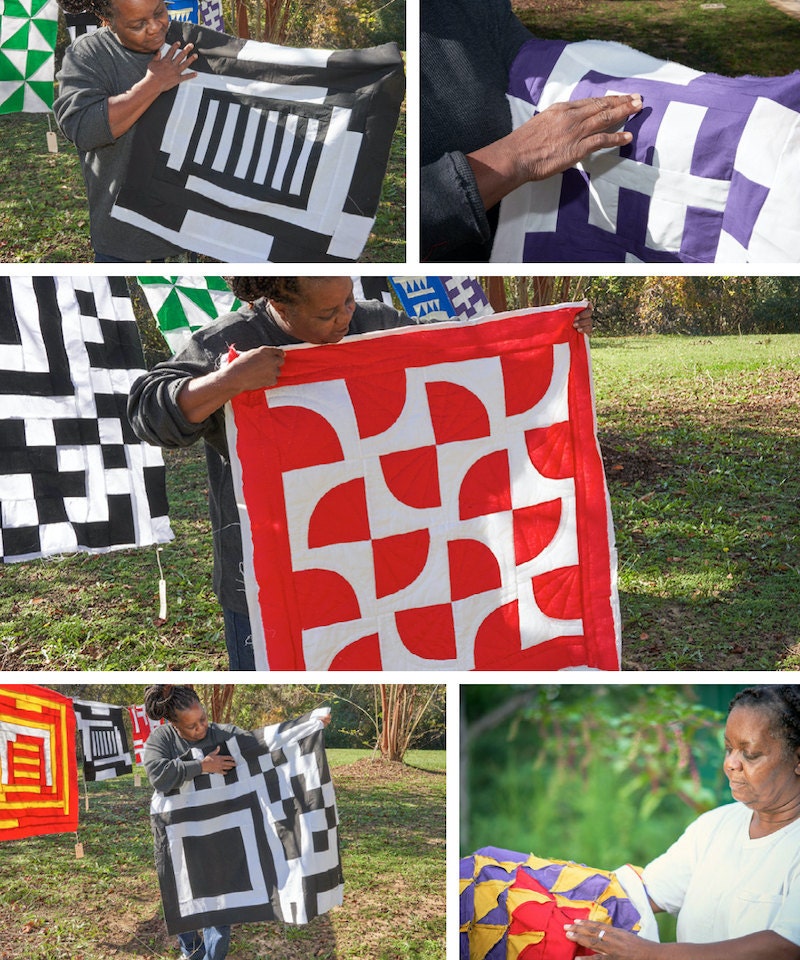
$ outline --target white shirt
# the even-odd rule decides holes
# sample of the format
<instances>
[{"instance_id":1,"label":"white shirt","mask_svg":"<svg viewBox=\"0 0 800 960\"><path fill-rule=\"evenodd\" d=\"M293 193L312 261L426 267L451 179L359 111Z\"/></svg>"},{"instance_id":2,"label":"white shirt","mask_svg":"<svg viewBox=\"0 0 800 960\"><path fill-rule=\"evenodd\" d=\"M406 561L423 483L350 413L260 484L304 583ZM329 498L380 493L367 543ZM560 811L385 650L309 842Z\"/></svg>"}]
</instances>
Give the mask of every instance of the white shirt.
<instances>
[{"instance_id":1,"label":"white shirt","mask_svg":"<svg viewBox=\"0 0 800 960\"><path fill-rule=\"evenodd\" d=\"M732 803L701 815L668 850L645 868L643 878L651 899L669 913L678 913L677 942L700 943L719 942L769 929L800 946L800 819L765 838L750 839L748 831L753 812L741 803Z\"/></svg>"}]
</instances>

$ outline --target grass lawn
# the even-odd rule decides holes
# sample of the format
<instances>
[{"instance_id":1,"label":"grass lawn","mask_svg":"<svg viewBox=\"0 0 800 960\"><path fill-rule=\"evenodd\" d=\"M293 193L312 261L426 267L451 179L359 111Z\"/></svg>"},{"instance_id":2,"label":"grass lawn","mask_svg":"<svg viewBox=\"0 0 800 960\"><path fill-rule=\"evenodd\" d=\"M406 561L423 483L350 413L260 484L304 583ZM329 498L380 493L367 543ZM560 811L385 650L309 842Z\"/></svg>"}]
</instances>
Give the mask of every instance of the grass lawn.
<instances>
[{"instance_id":1,"label":"grass lawn","mask_svg":"<svg viewBox=\"0 0 800 960\"><path fill-rule=\"evenodd\" d=\"M800 669L800 567L797 561L800 513L796 473L800 455L800 335L707 338L671 336L593 339L599 427L617 532L625 668L632 669ZM203 454L196 449L166 453L171 516L177 539L160 553L168 586L169 612L166 622L157 620L158 570L155 548L94 556L84 555L5 566L0 577L0 669L104 670L225 669L221 615L211 588L211 548Z\"/></svg>"},{"instance_id":2,"label":"grass lawn","mask_svg":"<svg viewBox=\"0 0 800 960\"><path fill-rule=\"evenodd\" d=\"M573 41L591 39L619 41L656 57L677 61L695 69L731 76L745 75L772 76L787 74L798 69L797 51L800 47L800 22L762 0L724 0L724 4L712 4L702 0L546 0L513 0L512 7L525 24L536 36Z\"/></svg>"},{"instance_id":3,"label":"grass lawn","mask_svg":"<svg viewBox=\"0 0 800 960\"><path fill-rule=\"evenodd\" d=\"M257 960L268 957L284 960L443 960L445 953L445 800L444 753L429 761L430 770L361 758L361 751L336 750L329 754L340 814L340 836L345 884L345 904L303 927L251 923L234 928L230 960ZM85 857L75 860L73 834L2 843L3 875L14 880L0 885L0 960L107 960L120 955L132 960L179 957L175 940L166 934L162 918L148 816L150 791L145 777L137 787L132 775L88 785L89 811L85 811L83 797L78 838L84 845Z\"/></svg>"},{"instance_id":4,"label":"grass lawn","mask_svg":"<svg viewBox=\"0 0 800 960\"><path fill-rule=\"evenodd\" d=\"M47 150L48 114L11 114L0 116L0 180L5 186L0 195L0 262L89 262L93 260L89 237L88 210L84 185L77 154L71 143L58 133L59 153L50 155ZM361 258L365 262L403 262L405 258L405 110L403 110L393 141L387 174L384 180L376 222Z\"/></svg>"},{"instance_id":5,"label":"grass lawn","mask_svg":"<svg viewBox=\"0 0 800 960\"><path fill-rule=\"evenodd\" d=\"M800 448L800 335L758 336L709 338L671 337L595 339L593 347L600 438L608 476L620 559L619 582L623 620L623 659L627 669L771 669L800 667L800 566L797 559L800 530L797 466Z\"/></svg>"}]
</instances>

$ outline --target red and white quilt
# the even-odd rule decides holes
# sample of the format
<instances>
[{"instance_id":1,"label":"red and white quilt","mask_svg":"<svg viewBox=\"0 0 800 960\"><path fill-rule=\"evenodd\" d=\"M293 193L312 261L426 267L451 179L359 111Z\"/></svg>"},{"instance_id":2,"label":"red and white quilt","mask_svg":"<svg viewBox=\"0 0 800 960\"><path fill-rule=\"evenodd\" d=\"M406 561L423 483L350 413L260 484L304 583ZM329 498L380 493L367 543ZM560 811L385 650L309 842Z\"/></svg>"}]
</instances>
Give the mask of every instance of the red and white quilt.
<instances>
[{"instance_id":1,"label":"red and white quilt","mask_svg":"<svg viewBox=\"0 0 800 960\"><path fill-rule=\"evenodd\" d=\"M445 323L352 336L337 344L289 347L277 387L240 395L229 405L228 430L245 546L245 575L258 669L328 670L619 668L620 639L614 537L602 462L596 436L588 341L571 326L582 305L568 304L499 315L469 324Z\"/></svg>"}]
</instances>

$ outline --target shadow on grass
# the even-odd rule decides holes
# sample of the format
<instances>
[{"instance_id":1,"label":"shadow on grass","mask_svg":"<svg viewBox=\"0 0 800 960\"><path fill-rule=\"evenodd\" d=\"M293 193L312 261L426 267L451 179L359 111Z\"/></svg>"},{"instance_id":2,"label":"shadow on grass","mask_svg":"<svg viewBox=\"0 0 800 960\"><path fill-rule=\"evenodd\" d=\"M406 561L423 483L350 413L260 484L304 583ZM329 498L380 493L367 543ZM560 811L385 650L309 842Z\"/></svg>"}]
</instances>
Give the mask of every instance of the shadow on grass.
<instances>
[{"instance_id":1,"label":"shadow on grass","mask_svg":"<svg viewBox=\"0 0 800 960\"><path fill-rule=\"evenodd\" d=\"M800 629L798 543L800 536L800 511L794 478L800 451L799 437L769 431L769 410L763 411L761 428L736 424L736 408L706 421L699 419L696 410L670 409L659 423L637 421L629 409L604 409L599 433L608 479L617 536L620 597L623 622L623 665L625 669L713 670L796 668Z\"/></svg>"}]
</instances>

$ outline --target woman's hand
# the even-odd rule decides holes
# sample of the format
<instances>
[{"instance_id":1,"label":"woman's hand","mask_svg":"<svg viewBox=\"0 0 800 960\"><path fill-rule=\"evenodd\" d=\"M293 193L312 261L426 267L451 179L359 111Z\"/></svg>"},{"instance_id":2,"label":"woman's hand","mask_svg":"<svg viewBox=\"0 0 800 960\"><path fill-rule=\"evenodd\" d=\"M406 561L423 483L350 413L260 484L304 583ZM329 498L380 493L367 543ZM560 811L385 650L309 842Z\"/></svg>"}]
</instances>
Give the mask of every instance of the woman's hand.
<instances>
[{"instance_id":1,"label":"woman's hand","mask_svg":"<svg viewBox=\"0 0 800 960\"><path fill-rule=\"evenodd\" d=\"M614 928L606 924L584 920L577 920L572 924L565 924L566 935L569 940L594 951L595 956L606 957L610 960L658 960L660 944L642 938L628 931Z\"/></svg>"},{"instance_id":2,"label":"woman's hand","mask_svg":"<svg viewBox=\"0 0 800 960\"><path fill-rule=\"evenodd\" d=\"M222 407L235 396L249 390L263 389L276 385L284 359L284 351L277 347L263 346L242 353L220 369L199 377L187 379L177 395L178 407L190 423L201 423Z\"/></svg>"},{"instance_id":3,"label":"woman's hand","mask_svg":"<svg viewBox=\"0 0 800 960\"><path fill-rule=\"evenodd\" d=\"M545 179L567 169L597 150L626 145L632 141L631 132L611 130L642 109L642 98L637 94L585 99L553 104L501 139L466 156L473 171L484 206L488 210L509 193L526 182Z\"/></svg>"},{"instance_id":4,"label":"woman's hand","mask_svg":"<svg viewBox=\"0 0 800 960\"><path fill-rule=\"evenodd\" d=\"M221 755L219 745L215 750L208 754L202 759L201 764L202 772L208 774L212 773L217 774L225 774L237 764L234 758L229 755Z\"/></svg>"},{"instance_id":5,"label":"woman's hand","mask_svg":"<svg viewBox=\"0 0 800 960\"><path fill-rule=\"evenodd\" d=\"M192 53L193 45L189 44L182 48L176 41L162 57L161 50L155 54L149 63L144 77L123 93L109 97L107 103L109 128L114 139L118 138L129 130L161 93L197 76L196 72L184 72L197 58L197 54Z\"/></svg>"},{"instance_id":6,"label":"woman's hand","mask_svg":"<svg viewBox=\"0 0 800 960\"><path fill-rule=\"evenodd\" d=\"M147 72L159 86L159 93L168 90L181 83L197 76L196 72L186 72L191 65L199 56L192 52L194 48L191 42L181 49L179 42L175 42L163 55L161 51L156 52L147 68Z\"/></svg>"},{"instance_id":7,"label":"woman's hand","mask_svg":"<svg viewBox=\"0 0 800 960\"><path fill-rule=\"evenodd\" d=\"M593 311L593 305L590 302L581 312L576 315L573 325L574 329L587 336L591 335L593 328L593 321L592 317Z\"/></svg>"}]
</instances>

